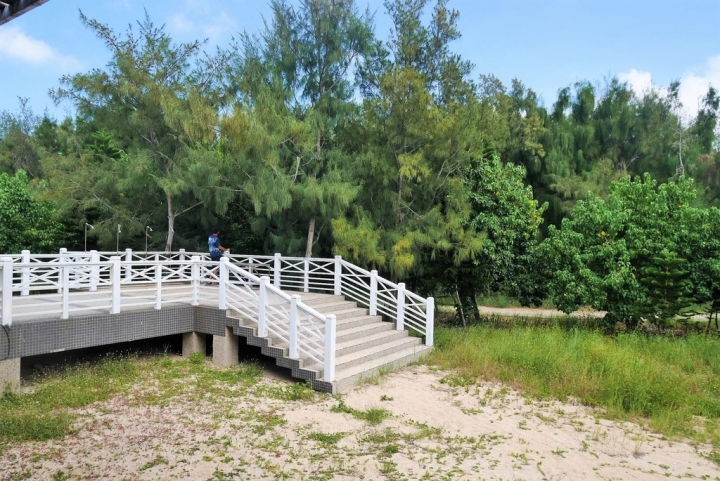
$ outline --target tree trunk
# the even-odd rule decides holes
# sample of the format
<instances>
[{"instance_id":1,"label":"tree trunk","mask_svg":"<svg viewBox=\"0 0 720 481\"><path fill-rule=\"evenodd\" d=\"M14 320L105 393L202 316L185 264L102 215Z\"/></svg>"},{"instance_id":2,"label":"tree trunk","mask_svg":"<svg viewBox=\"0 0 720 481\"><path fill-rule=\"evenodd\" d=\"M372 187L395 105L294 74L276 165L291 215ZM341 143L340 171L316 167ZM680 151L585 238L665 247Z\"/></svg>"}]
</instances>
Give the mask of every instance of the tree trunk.
<instances>
[{"instance_id":1,"label":"tree trunk","mask_svg":"<svg viewBox=\"0 0 720 481\"><path fill-rule=\"evenodd\" d=\"M315 228L316 218L317 217L313 216L310 221L308 229L307 243L305 257L309 258L312 257L312 250L314 239L314 234Z\"/></svg>"},{"instance_id":2,"label":"tree trunk","mask_svg":"<svg viewBox=\"0 0 720 481\"><path fill-rule=\"evenodd\" d=\"M168 194L166 195L167 199L168 219L168 229L167 240L165 250L168 253L172 251L172 246L174 234L174 227L175 215L172 209L172 196Z\"/></svg>"}]
</instances>

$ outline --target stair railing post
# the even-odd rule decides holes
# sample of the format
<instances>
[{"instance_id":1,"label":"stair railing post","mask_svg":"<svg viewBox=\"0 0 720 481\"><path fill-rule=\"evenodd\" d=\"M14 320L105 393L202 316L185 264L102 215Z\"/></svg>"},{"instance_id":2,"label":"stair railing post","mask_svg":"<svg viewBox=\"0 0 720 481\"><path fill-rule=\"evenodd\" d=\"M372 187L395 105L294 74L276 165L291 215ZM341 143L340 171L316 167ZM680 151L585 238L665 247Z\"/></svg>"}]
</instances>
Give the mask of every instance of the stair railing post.
<instances>
[{"instance_id":1,"label":"stair railing post","mask_svg":"<svg viewBox=\"0 0 720 481\"><path fill-rule=\"evenodd\" d=\"M397 310L397 325L396 330L404 330L404 318L405 296L405 283L398 283Z\"/></svg>"},{"instance_id":2,"label":"stair railing post","mask_svg":"<svg viewBox=\"0 0 720 481\"><path fill-rule=\"evenodd\" d=\"M70 280L70 266L67 265L67 262L65 262L60 266L61 278L62 299L61 304L61 319L69 319L69 302Z\"/></svg>"},{"instance_id":3,"label":"stair railing post","mask_svg":"<svg viewBox=\"0 0 720 481\"><path fill-rule=\"evenodd\" d=\"M125 262L127 263L125 267L125 280L128 284L132 282L132 267L130 264L132 261L132 249L128 248L125 252Z\"/></svg>"},{"instance_id":4,"label":"stair railing post","mask_svg":"<svg viewBox=\"0 0 720 481\"><path fill-rule=\"evenodd\" d=\"M221 310L227 310L227 297L226 297L229 278L229 259L224 256L220 258L219 267L219 284L218 307Z\"/></svg>"},{"instance_id":5,"label":"stair railing post","mask_svg":"<svg viewBox=\"0 0 720 481\"><path fill-rule=\"evenodd\" d=\"M1 308L2 316L2 326L12 326L12 300L13 262L11 257L2 257L0 260L0 264L2 264L2 273L0 277L0 288L2 288L2 304Z\"/></svg>"},{"instance_id":6,"label":"stair railing post","mask_svg":"<svg viewBox=\"0 0 720 481\"><path fill-rule=\"evenodd\" d=\"M293 359L299 359L298 350L298 321L299 323L297 304L300 299L300 295L293 295L291 298L290 321L289 344L289 357Z\"/></svg>"},{"instance_id":7,"label":"stair railing post","mask_svg":"<svg viewBox=\"0 0 720 481\"><path fill-rule=\"evenodd\" d=\"M273 281L273 285L279 289L281 288L281 253L274 253L274 276Z\"/></svg>"},{"instance_id":8,"label":"stair railing post","mask_svg":"<svg viewBox=\"0 0 720 481\"><path fill-rule=\"evenodd\" d=\"M433 297L428 297L426 305L426 337L425 344L428 346L433 346L434 328L434 320L435 306Z\"/></svg>"},{"instance_id":9,"label":"stair railing post","mask_svg":"<svg viewBox=\"0 0 720 481\"><path fill-rule=\"evenodd\" d=\"M22 284L21 296L29 296L30 267L22 267L21 270L21 286ZM22 259L22 264L30 264L30 251L28 250L21 251Z\"/></svg>"},{"instance_id":10,"label":"stair railing post","mask_svg":"<svg viewBox=\"0 0 720 481\"><path fill-rule=\"evenodd\" d=\"M325 346L324 369L324 380L327 382L331 382L335 381L335 367L336 345L336 315L328 315L325 319Z\"/></svg>"},{"instance_id":11,"label":"stair railing post","mask_svg":"<svg viewBox=\"0 0 720 481\"><path fill-rule=\"evenodd\" d=\"M97 250L91 250L90 253L91 257L90 280L90 286L89 288L90 292L96 292L98 287L99 279L100 266L99 265L100 260L100 256Z\"/></svg>"},{"instance_id":12,"label":"stair railing post","mask_svg":"<svg viewBox=\"0 0 720 481\"><path fill-rule=\"evenodd\" d=\"M259 279L261 280L259 287L258 324L258 337L267 337L267 312L266 307L268 303L267 287L270 283L270 279L269 276L263 276Z\"/></svg>"},{"instance_id":13,"label":"stair railing post","mask_svg":"<svg viewBox=\"0 0 720 481\"><path fill-rule=\"evenodd\" d=\"M116 314L120 313L121 305L121 260L120 256L110 256L111 268L111 287L112 291L111 314Z\"/></svg>"},{"instance_id":14,"label":"stair railing post","mask_svg":"<svg viewBox=\"0 0 720 481\"><path fill-rule=\"evenodd\" d=\"M304 258L304 277L303 288L303 292L309 292L309 260L308 258Z\"/></svg>"},{"instance_id":15,"label":"stair railing post","mask_svg":"<svg viewBox=\"0 0 720 481\"><path fill-rule=\"evenodd\" d=\"M156 263L155 270L156 293L155 306L154 305L155 310L160 310L162 307L162 266L159 257L159 253L156 253L154 257Z\"/></svg>"},{"instance_id":16,"label":"stair railing post","mask_svg":"<svg viewBox=\"0 0 720 481\"><path fill-rule=\"evenodd\" d=\"M59 250L58 259L59 263L63 263L66 261L67 255L67 248L60 248ZM58 294L62 294L62 276L63 274L62 269L58 268L58 282L59 288L58 286L57 292Z\"/></svg>"},{"instance_id":17,"label":"stair railing post","mask_svg":"<svg viewBox=\"0 0 720 481\"><path fill-rule=\"evenodd\" d=\"M191 277L191 305L195 306L199 305L199 295L200 273L200 256L192 256L191 259L192 264L191 271L192 272Z\"/></svg>"},{"instance_id":18,"label":"stair railing post","mask_svg":"<svg viewBox=\"0 0 720 481\"><path fill-rule=\"evenodd\" d=\"M373 316L377 316L377 277L378 273L377 270L372 270L370 274L370 282L369 305L369 315Z\"/></svg>"},{"instance_id":19,"label":"stair railing post","mask_svg":"<svg viewBox=\"0 0 720 481\"><path fill-rule=\"evenodd\" d=\"M342 294L342 256L335 256L334 275L334 295L338 296Z\"/></svg>"}]
</instances>

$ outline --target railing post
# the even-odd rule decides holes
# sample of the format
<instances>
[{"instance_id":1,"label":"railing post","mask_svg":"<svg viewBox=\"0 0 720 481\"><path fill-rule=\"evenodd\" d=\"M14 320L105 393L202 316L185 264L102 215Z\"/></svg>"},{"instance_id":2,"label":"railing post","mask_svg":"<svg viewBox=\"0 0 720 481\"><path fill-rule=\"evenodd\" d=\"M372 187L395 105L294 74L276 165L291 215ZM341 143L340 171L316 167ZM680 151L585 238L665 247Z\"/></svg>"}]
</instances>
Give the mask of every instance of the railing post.
<instances>
[{"instance_id":1,"label":"railing post","mask_svg":"<svg viewBox=\"0 0 720 481\"><path fill-rule=\"evenodd\" d=\"M28 267L22 267L21 270L21 284L23 287L21 291L21 296L29 296L30 268ZM30 251L28 250L21 251L22 259L22 264L30 264Z\"/></svg>"},{"instance_id":2,"label":"railing post","mask_svg":"<svg viewBox=\"0 0 720 481\"><path fill-rule=\"evenodd\" d=\"M67 252L67 248L60 248L59 251L58 257L59 263L63 263L66 262ZM59 267L58 272L58 285L60 286L57 291L58 294L62 294L62 279L63 271Z\"/></svg>"},{"instance_id":3,"label":"railing post","mask_svg":"<svg viewBox=\"0 0 720 481\"><path fill-rule=\"evenodd\" d=\"M155 310L160 310L162 307L162 266L159 261L159 255L157 252L154 257L157 263L155 269L156 293Z\"/></svg>"},{"instance_id":4,"label":"railing post","mask_svg":"<svg viewBox=\"0 0 720 481\"><path fill-rule=\"evenodd\" d=\"M0 286L2 289L2 304L1 308L2 316L2 326L12 326L12 300L13 262L11 257L1 257L0 262L2 265L2 273L0 277Z\"/></svg>"},{"instance_id":5,"label":"railing post","mask_svg":"<svg viewBox=\"0 0 720 481\"><path fill-rule=\"evenodd\" d=\"M281 253L274 253L274 274L273 283L276 288L281 288Z\"/></svg>"},{"instance_id":6,"label":"railing post","mask_svg":"<svg viewBox=\"0 0 720 481\"><path fill-rule=\"evenodd\" d=\"M100 267L98 264L100 261L100 256L97 250L90 250L91 258L91 263L93 264L90 269L90 292L96 292L99 281L99 275Z\"/></svg>"},{"instance_id":7,"label":"railing post","mask_svg":"<svg viewBox=\"0 0 720 481\"><path fill-rule=\"evenodd\" d=\"M427 298L426 311L426 337L425 344L428 346L433 346L434 328L434 310L435 312L434 298L432 297Z\"/></svg>"},{"instance_id":8,"label":"railing post","mask_svg":"<svg viewBox=\"0 0 720 481\"><path fill-rule=\"evenodd\" d=\"M267 314L266 307L268 302L267 293L267 287L270 283L270 280L269 276L263 276L260 278L259 293L258 320L258 337L267 337Z\"/></svg>"},{"instance_id":9,"label":"railing post","mask_svg":"<svg viewBox=\"0 0 720 481\"><path fill-rule=\"evenodd\" d=\"M125 267L125 281L129 284L132 280L132 267L130 264L132 261L132 249L128 248L125 252L125 262L127 263Z\"/></svg>"},{"instance_id":10,"label":"railing post","mask_svg":"<svg viewBox=\"0 0 720 481\"><path fill-rule=\"evenodd\" d=\"M369 315L373 316L377 315L377 274L378 274L377 270L372 270L370 274L370 284L369 307Z\"/></svg>"},{"instance_id":11,"label":"railing post","mask_svg":"<svg viewBox=\"0 0 720 481\"><path fill-rule=\"evenodd\" d=\"M324 380L327 382L331 382L335 381L335 366L336 344L336 315L328 315L325 319L325 346L324 369Z\"/></svg>"},{"instance_id":12,"label":"railing post","mask_svg":"<svg viewBox=\"0 0 720 481\"><path fill-rule=\"evenodd\" d=\"M67 264L60 266L61 276L62 281L61 284L62 290L61 313L61 319L69 319L69 306L70 268Z\"/></svg>"},{"instance_id":13,"label":"railing post","mask_svg":"<svg viewBox=\"0 0 720 481\"><path fill-rule=\"evenodd\" d=\"M180 249L179 250L179 260L180 262L184 262L185 260L185 252L186 252L184 248Z\"/></svg>"},{"instance_id":14,"label":"railing post","mask_svg":"<svg viewBox=\"0 0 720 481\"><path fill-rule=\"evenodd\" d=\"M293 295L291 298L290 321L289 344L289 357L292 359L299 359L298 348L298 314L297 303L300 299L300 295Z\"/></svg>"},{"instance_id":15,"label":"railing post","mask_svg":"<svg viewBox=\"0 0 720 481\"><path fill-rule=\"evenodd\" d=\"M304 277L303 288L303 292L309 292L309 260L308 258L304 258Z\"/></svg>"},{"instance_id":16,"label":"railing post","mask_svg":"<svg viewBox=\"0 0 720 481\"><path fill-rule=\"evenodd\" d=\"M218 308L221 310L227 310L226 295L228 281L228 271L229 259L226 257L221 257L219 264L219 301Z\"/></svg>"},{"instance_id":17,"label":"railing post","mask_svg":"<svg viewBox=\"0 0 720 481\"><path fill-rule=\"evenodd\" d=\"M192 264L191 271L191 305L195 306L199 305L199 295L200 273L200 256L192 256L191 259Z\"/></svg>"},{"instance_id":18,"label":"railing post","mask_svg":"<svg viewBox=\"0 0 720 481\"><path fill-rule=\"evenodd\" d=\"M253 269L254 262L252 257L249 257L248 272L252 274L254 274Z\"/></svg>"},{"instance_id":19,"label":"railing post","mask_svg":"<svg viewBox=\"0 0 720 481\"><path fill-rule=\"evenodd\" d=\"M396 330L404 330L404 318L405 296L405 292L404 294L405 286L404 282L398 284L397 309L397 325Z\"/></svg>"},{"instance_id":20,"label":"railing post","mask_svg":"<svg viewBox=\"0 0 720 481\"><path fill-rule=\"evenodd\" d=\"M116 314L120 313L121 305L121 260L120 256L110 256L111 268L111 287L112 291L111 314Z\"/></svg>"},{"instance_id":21,"label":"railing post","mask_svg":"<svg viewBox=\"0 0 720 481\"><path fill-rule=\"evenodd\" d=\"M342 265L341 260L342 262L342 256L335 256L334 283L334 295L338 296L342 294Z\"/></svg>"}]
</instances>

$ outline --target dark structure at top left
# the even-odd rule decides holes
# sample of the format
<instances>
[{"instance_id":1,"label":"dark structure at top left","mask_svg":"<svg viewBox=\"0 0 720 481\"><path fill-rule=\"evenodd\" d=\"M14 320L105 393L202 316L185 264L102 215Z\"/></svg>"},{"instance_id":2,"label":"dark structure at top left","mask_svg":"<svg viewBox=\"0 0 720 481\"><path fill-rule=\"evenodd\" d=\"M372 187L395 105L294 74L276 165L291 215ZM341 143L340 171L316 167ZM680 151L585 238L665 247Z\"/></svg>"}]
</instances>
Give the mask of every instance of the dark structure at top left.
<instances>
[{"instance_id":1,"label":"dark structure at top left","mask_svg":"<svg viewBox=\"0 0 720 481\"><path fill-rule=\"evenodd\" d=\"M47 2L49 0L0 0L0 25L2 25L30 10Z\"/></svg>"}]
</instances>

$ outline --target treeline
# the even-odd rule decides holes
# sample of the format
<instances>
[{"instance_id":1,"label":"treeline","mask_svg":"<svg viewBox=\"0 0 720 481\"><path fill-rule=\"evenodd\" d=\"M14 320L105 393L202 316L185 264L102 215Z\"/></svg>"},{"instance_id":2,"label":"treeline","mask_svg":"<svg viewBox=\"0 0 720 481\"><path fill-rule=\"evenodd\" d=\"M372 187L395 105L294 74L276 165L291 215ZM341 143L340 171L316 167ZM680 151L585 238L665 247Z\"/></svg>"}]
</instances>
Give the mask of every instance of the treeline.
<instances>
[{"instance_id":1,"label":"treeline","mask_svg":"<svg viewBox=\"0 0 720 481\"><path fill-rule=\"evenodd\" d=\"M570 245L580 248L561 222L591 193L583 208L607 201L626 184L658 187L649 180L629 180L646 173L658 182L682 190L683 207L709 212L720 196L718 189L717 92L710 87L695 118L683 123L678 81L666 91L650 91L640 96L615 78L597 86L587 81L562 89L549 109L518 79L507 86L492 75L471 76L474 66L453 51L459 15L445 0L387 0L384 13L392 19L392 32L375 32L373 17L360 11L355 0L272 1L272 13L262 33L244 34L214 53L203 52L203 42L176 43L147 17L122 34L81 14L81 19L112 52L109 64L86 73L64 76L50 94L55 101L71 103L75 116L61 121L35 115L22 100L18 112L3 112L0 121L0 172L26 182L40 211L52 205L66 230L54 229L37 249L47 248L47 239L61 239L72 248L83 248L84 223L92 224L91 247L114 250L118 223L122 226L121 245L144 249L146 239L152 249L204 249L208 229L217 224L234 251L309 256L343 255L347 259L405 281L423 293L451 296L468 316L475 312L477 293L501 291L533 304L549 296L567 310L579 303L607 308L598 280L586 294L562 300L560 296L584 289L556 277L592 271L599 263L564 257L572 250L559 244L562 231ZM673 281L685 285L687 248L637 246L637 266L620 255L635 279L636 302L649 303L651 286L639 281L650 260L660 256L681 275ZM605 231L603 219L582 231L593 240ZM614 239L624 243L626 231L619 230ZM696 284L678 290L686 298ZM660 207L652 215L667 216Z\"/></svg>"}]
</instances>

